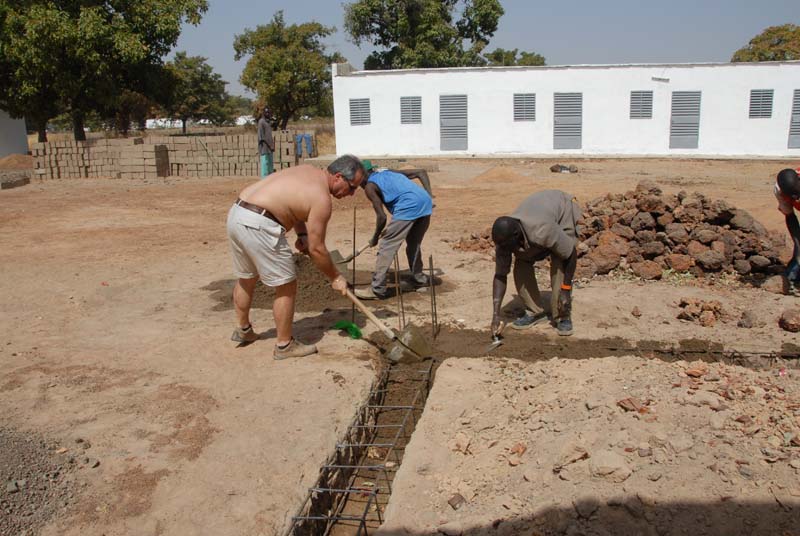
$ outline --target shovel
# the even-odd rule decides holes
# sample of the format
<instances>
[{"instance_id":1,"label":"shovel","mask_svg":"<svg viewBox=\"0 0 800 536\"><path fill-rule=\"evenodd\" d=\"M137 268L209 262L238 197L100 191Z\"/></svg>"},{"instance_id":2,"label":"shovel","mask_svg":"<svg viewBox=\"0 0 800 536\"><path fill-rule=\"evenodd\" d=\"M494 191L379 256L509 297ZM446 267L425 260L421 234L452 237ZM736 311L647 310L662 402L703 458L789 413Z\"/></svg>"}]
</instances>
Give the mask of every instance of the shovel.
<instances>
[{"instance_id":1,"label":"shovel","mask_svg":"<svg viewBox=\"0 0 800 536\"><path fill-rule=\"evenodd\" d=\"M353 303L370 321L374 323L391 342L387 352L387 358L393 363L408 363L421 361L432 354L432 350L428 342L422 334L419 329L409 324L399 333L393 330L378 318L347 288L346 295Z\"/></svg>"},{"instance_id":2,"label":"shovel","mask_svg":"<svg viewBox=\"0 0 800 536\"><path fill-rule=\"evenodd\" d=\"M343 258L341 254L338 250L334 250L330 252L331 259L334 264L345 264L351 261L356 257L360 255L365 250L370 247L369 242L355 252Z\"/></svg>"}]
</instances>

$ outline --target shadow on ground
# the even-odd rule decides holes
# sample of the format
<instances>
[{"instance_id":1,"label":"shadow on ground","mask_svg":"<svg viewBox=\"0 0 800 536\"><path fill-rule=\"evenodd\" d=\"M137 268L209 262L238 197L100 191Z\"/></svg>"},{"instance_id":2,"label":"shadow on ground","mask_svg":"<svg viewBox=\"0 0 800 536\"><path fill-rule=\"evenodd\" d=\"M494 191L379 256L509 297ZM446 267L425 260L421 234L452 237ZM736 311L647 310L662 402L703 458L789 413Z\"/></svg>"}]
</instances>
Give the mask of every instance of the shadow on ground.
<instances>
[{"instance_id":1,"label":"shadow on ground","mask_svg":"<svg viewBox=\"0 0 800 536\"><path fill-rule=\"evenodd\" d=\"M748 502L729 497L707 502L658 503L656 498L642 500L636 495L623 498L599 501L593 497L575 501L572 508L546 508L532 516L514 518L471 520L465 511L463 521L452 521L430 531L416 531L381 529L376 533L380 536L426 536L430 535L497 536L547 536L551 535L620 536L658 536L697 535L720 536L744 535L759 536L800 536L797 511L800 507L800 497L791 497L785 492L774 492L775 500L771 502Z\"/></svg>"}]
</instances>

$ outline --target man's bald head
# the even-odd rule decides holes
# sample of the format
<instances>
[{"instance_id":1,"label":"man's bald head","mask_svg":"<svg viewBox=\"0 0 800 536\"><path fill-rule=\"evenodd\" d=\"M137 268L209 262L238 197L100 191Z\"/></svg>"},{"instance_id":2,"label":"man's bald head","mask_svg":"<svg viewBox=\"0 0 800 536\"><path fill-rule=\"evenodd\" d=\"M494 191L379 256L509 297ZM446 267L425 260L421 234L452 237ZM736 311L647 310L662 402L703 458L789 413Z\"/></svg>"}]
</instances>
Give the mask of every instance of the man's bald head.
<instances>
[{"instance_id":1,"label":"man's bald head","mask_svg":"<svg viewBox=\"0 0 800 536\"><path fill-rule=\"evenodd\" d=\"M496 219L492 228L492 239L496 245L505 250L515 250L523 246L523 232L521 226L520 221L514 218L506 216L503 216Z\"/></svg>"}]
</instances>

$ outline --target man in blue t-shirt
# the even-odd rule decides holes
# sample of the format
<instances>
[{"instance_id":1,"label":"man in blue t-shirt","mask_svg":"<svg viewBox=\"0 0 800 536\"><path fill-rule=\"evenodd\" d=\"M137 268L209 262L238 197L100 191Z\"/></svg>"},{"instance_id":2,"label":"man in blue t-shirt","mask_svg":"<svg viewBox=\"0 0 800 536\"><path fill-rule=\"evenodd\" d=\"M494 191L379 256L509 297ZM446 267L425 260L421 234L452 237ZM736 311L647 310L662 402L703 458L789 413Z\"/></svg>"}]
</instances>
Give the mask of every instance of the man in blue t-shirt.
<instances>
[{"instance_id":1,"label":"man in blue t-shirt","mask_svg":"<svg viewBox=\"0 0 800 536\"><path fill-rule=\"evenodd\" d=\"M370 287L356 290L355 295L362 299L383 299L389 296L386 282L388 270L402 242L406 241L406 254L414 283L419 286L427 286L429 282L423 271L421 243L429 225L433 206L429 179L426 172L420 169L399 171L373 168L370 161L366 160L362 162L367 173L367 180L362 183L367 198L371 201L376 214L376 227L369 246L374 246L380 242L375 269ZM388 227L384 207L388 210L392 217ZM413 182L412 178L418 178L426 188L424 188Z\"/></svg>"}]
</instances>

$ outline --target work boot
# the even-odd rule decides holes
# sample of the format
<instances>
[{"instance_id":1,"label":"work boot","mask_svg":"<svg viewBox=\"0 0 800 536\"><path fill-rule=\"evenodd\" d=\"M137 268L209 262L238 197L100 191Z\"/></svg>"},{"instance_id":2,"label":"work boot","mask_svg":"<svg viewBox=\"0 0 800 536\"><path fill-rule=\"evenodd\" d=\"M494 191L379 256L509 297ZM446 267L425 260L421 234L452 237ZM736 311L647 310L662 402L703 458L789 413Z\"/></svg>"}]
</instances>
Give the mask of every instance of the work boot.
<instances>
[{"instance_id":1,"label":"work boot","mask_svg":"<svg viewBox=\"0 0 800 536\"><path fill-rule=\"evenodd\" d=\"M259 335L253 329L251 324L246 330L239 327L236 328L231 336L231 340L238 343L251 343L259 339Z\"/></svg>"},{"instance_id":2,"label":"work boot","mask_svg":"<svg viewBox=\"0 0 800 536\"><path fill-rule=\"evenodd\" d=\"M562 318L557 321L556 328L559 336L569 336L573 334L573 326L570 318Z\"/></svg>"},{"instance_id":3,"label":"work boot","mask_svg":"<svg viewBox=\"0 0 800 536\"><path fill-rule=\"evenodd\" d=\"M275 360L280 360L293 357L304 357L318 352L315 345L307 345L300 342L293 338L288 345L282 348L277 345L275 346L273 356Z\"/></svg>"},{"instance_id":4,"label":"work boot","mask_svg":"<svg viewBox=\"0 0 800 536\"><path fill-rule=\"evenodd\" d=\"M356 289L353 294L358 298L364 300L374 300L385 299L388 297L386 294L382 294L376 293L371 286L361 289Z\"/></svg>"},{"instance_id":5,"label":"work boot","mask_svg":"<svg viewBox=\"0 0 800 536\"><path fill-rule=\"evenodd\" d=\"M524 330L547 321L547 314L543 312L535 314L530 314L526 312L523 316L516 319L511 325L512 328L518 330Z\"/></svg>"}]
</instances>

